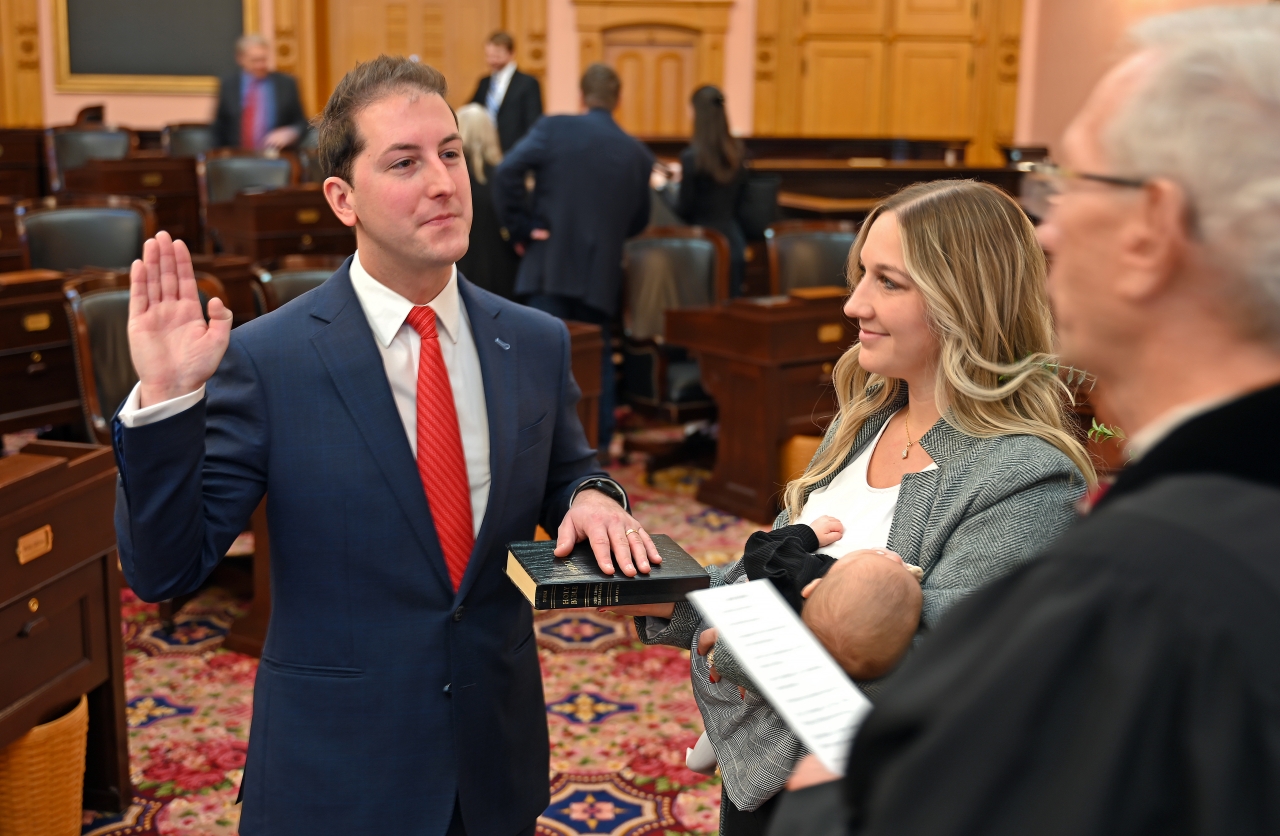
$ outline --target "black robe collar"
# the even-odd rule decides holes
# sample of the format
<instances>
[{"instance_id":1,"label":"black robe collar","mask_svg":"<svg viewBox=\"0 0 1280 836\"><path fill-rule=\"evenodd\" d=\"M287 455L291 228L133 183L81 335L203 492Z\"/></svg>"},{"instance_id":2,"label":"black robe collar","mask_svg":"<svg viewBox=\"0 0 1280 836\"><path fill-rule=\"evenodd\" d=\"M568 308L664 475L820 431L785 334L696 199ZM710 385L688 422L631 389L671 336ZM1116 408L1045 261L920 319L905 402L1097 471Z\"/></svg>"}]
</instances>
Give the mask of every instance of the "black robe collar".
<instances>
[{"instance_id":1,"label":"black robe collar","mask_svg":"<svg viewBox=\"0 0 1280 836\"><path fill-rule=\"evenodd\" d=\"M1248 394L1192 419L1177 428L1137 461L1121 470L1112 486L1099 500L1095 509L1121 496L1135 492L1166 476L1196 474L1226 475L1280 489L1280 433L1276 432L1275 425L1280 416L1280 384Z\"/></svg>"}]
</instances>

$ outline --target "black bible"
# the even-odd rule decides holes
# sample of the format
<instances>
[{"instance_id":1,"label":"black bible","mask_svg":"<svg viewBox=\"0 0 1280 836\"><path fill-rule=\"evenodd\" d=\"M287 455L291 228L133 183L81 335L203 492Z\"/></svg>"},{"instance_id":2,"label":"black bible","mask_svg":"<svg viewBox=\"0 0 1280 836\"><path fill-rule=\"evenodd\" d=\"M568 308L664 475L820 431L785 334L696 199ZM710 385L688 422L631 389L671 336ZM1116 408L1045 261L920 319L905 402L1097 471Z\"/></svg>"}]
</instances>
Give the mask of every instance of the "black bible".
<instances>
[{"instance_id":1,"label":"black bible","mask_svg":"<svg viewBox=\"0 0 1280 836\"><path fill-rule=\"evenodd\" d=\"M617 570L612 577L602 573L588 542L579 542L569 556L560 559L553 554L556 541L521 541L508 544L507 575L537 610L565 608L604 607L684 601L687 592L710 587L710 576L697 561L666 535L650 535L663 562L651 567L651 573L628 578Z\"/></svg>"}]
</instances>

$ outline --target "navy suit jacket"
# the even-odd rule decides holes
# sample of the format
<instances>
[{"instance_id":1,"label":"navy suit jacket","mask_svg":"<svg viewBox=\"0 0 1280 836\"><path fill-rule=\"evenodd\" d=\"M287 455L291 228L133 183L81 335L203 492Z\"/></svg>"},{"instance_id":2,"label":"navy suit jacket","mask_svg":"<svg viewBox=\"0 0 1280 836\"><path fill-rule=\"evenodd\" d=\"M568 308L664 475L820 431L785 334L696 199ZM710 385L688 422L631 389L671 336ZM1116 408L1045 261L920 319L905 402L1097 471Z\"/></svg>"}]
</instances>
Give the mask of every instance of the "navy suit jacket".
<instances>
[{"instance_id":1,"label":"navy suit jacket","mask_svg":"<svg viewBox=\"0 0 1280 836\"><path fill-rule=\"evenodd\" d=\"M142 599L155 601L192 591L210 574L265 493L271 538L272 612L256 683L240 831L244 836L366 833L443 835L458 798L468 832L498 836L528 827L549 803L547 723L530 606L504 574L507 542L531 537L538 522L554 532L581 480L600 472L575 411L580 392L571 375L569 334L561 321L488 293L458 277L482 369L490 434L492 481L486 514L459 591L452 588L415 462L371 330L350 283L348 260L324 285L233 331L228 349L200 404L161 422L130 429L115 421L116 453L120 468L116 523L124 576Z\"/></svg>"},{"instance_id":2,"label":"navy suit jacket","mask_svg":"<svg viewBox=\"0 0 1280 836\"><path fill-rule=\"evenodd\" d=\"M618 311L622 281L622 252L625 239L642 231L649 221L649 179L654 159L648 148L620 128L606 109L593 109L584 115L543 117L507 155L494 174L494 199L499 218L512 240L527 244L517 276L515 294L555 294L577 299L611 316ZM536 185L531 201L526 193L524 177L527 171L536 173ZM549 241L531 241L528 236L534 227L550 230Z\"/></svg>"},{"instance_id":3,"label":"navy suit jacket","mask_svg":"<svg viewBox=\"0 0 1280 836\"><path fill-rule=\"evenodd\" d=\"M219 96L213 124L216 146L221 147L239 148L241 135L241 71L220 80ZM272 71L268 77L273 88L275 103L275 112L268 121L269 130L284 126L293 126L298 130L300 138L306 134L308 125L302 106L296 80L288 74Z\"/></svg>"},{"instance_id":4,"label":"navy suit jacket","mask_svg":"<svg viewBox=\"0 0 1280 836\"><path fill-rule=\"evenodd\" d=\"M540 85L537 78L516 70L512 75L497 113L496 121L501 149L505 153L521 139L543 114L543 109ZM492 82L492 76L486 76L480 80L470 102L485 105Z\"/></svg>"}]
</instances>

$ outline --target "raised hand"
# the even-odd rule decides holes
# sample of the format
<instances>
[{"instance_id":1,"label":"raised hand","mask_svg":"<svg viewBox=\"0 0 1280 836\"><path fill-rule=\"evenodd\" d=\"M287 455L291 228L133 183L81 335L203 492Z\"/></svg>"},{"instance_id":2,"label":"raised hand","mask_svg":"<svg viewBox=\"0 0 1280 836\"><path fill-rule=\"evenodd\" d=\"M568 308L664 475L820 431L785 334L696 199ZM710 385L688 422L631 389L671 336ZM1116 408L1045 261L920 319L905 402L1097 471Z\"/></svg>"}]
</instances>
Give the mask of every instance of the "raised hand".
<instances>
[{"instance_id":1,"label":"raised hand","mask_svg":"<svg viewBox=\"0 0 1280 836\"><path fill-rule=\"evenodd\" d=\"M227 348L233 315L217 297L208 301L209 323L205 322L198 295L190 253L184 242L173 240L167 232L162 231L144 243L143 258L131 264L130 306L128 332L133 363L140 379L140 405L145 407L195 391L213 375Z\"/></svg>"}]
</instances>

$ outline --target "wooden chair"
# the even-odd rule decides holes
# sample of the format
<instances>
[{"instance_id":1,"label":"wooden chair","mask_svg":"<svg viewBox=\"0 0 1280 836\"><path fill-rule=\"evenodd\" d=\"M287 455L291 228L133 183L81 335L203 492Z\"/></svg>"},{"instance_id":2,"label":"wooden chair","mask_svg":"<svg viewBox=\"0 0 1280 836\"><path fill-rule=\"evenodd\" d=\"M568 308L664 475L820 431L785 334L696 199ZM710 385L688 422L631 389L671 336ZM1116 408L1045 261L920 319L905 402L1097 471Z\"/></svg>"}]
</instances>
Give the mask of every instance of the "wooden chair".
<instances>
[{"instance_id":1,"label":"wooden chair","mask_svg":"<svg viewBox=\"0 0 1280 836\"><path fill-rule=\"evenodd\" d=\"M857 226L851 221L796 220L778 222L771 225L765 231L770 273L770 290L773 295L787 295L795 288L818 287L845 287L848 254L857 235Z\"/></svg>"},{"instance_id":2,"label":"wooden chair","mask_svg":"<svg viewBox=\"0 0 1280 836\"><path fill-rule=\"evenodd\" d=\"M15 209L18 233L21 240L25 265L29 269L75 270L86 267L125 268L136 258L141 257L143 242L157 233L155 213L149 203L139 198L113 195L68 197L64 195L47 197L37 201L21 201Z\"/></svg>"},{"instance_id":3,"label":"wooden chair","mask_svg":"<svg viewBox=\"0 0 1280 836\"><path fill-rule=\"evenodd\" d=\"M136 133L126 129L111 129L92 124L82 128L77 126L48 128L45 132L45 149L51 189L55 192L63 190L63 173L81 166L91 159L122 159L137 151L139 141Z\"/></svg>"},{"instance_id":4,"label":"wooden chair","mask_svg":"<svg viewBox=\"0 0 1280 836\"><path fill-rule=\"evenodd\" d=\"M285 256L280 259L256 263L254 268L265 294L267 311L274 310L323 283L342 265L346 256L297 254Z\"/></svg>"},{"instance_id":5,"label":"wooden chair","mask_svg":"<svg viewBox=\"0 0 1280 836\"><path fill-rule=\"evenodd\" d=\"M679 423L711 415L715 404L701 387L698 364L683 349L665 344L665 312L673 309L719 305L729 298L729 244L722 234L706 227L655 227L628 241L624 248L623 361L622 394L632 405Z\"/></svg>"},{"instance_id":6,"label":"wooden chair","mask_svg":"<svg viewBox=\"0 0 1280 836\"><path fill-rule=\"evenodd\" d=\"M161 135L161 146L165 155L171 157L197 157L201 154L207 153L217 147L212 125L203 123L178 123L165 126Z\"/></svg>"}]
</instances>

